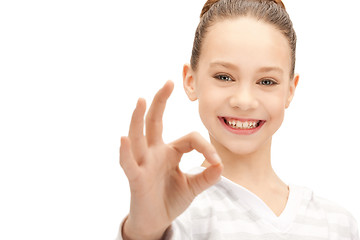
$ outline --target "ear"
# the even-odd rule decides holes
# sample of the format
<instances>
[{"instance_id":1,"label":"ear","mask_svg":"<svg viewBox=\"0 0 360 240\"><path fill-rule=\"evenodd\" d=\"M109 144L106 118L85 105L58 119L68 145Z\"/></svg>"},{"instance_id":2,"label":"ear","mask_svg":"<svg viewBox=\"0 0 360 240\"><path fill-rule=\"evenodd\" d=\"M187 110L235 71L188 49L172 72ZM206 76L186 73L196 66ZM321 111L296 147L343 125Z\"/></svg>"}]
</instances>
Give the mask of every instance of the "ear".
<instances>
[{"instance_id":1,"label":"ear","mask_svg":"<svg viewBox=\"0 0 360 240\"><path fill-rule=\"evenodd\" d=\"M183 86L186 93L188 97L191 101L193 101L197 100L197 97L195 83L194 73L190 65L189 64L185 64L183 68Z\"/></svg>"},{"instance_id":2,"label":"ear","mask_svg":"<svg viewBox=\"0 0 360 240\"><path fill-rule=\"evenodd\" d=\"M289 93L286 103L285 108L288 108L294 96L296 88L298 84L299 78L299 74L295 74L294 79L293 78L291 82L290 80Z\"/></svg>"}]
</instances>

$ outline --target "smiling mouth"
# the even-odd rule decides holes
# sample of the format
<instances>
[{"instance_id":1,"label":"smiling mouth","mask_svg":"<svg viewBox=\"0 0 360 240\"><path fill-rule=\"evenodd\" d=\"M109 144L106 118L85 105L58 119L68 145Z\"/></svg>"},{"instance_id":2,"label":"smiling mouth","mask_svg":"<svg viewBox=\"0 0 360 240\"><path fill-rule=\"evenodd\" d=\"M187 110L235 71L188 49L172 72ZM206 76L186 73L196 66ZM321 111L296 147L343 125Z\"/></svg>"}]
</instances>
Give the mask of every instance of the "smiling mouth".
<instances>
[{"instance_id":1,"label":"smiling mouth","mask_svg":"<svg viewBox=\"0 0 360 240\"><path fill-rule=\"evenodd\" d=\"M228 126L233 129L240 130L249 130L258 128L262 123L266 122L262 120L243 120L231 118L221 117L221 120Z\"/></svg>"}]
</instances>

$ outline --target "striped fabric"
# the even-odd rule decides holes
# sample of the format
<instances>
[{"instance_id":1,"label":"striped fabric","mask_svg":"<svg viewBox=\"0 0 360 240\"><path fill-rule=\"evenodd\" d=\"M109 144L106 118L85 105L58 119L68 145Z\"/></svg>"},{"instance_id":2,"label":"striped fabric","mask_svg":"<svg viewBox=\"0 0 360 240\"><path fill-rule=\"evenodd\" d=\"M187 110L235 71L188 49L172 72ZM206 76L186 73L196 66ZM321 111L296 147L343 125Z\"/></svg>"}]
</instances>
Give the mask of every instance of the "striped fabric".
<instances>
[{"instance_id":1,"label":"striped fabric","mask_svg":"<svg viewBox=\"0 0 360 240\"><path fill-rule=\"evenodd\" d=\"M289 185L290 192L287 204L281 215L278 218L272 211L263 201L254 194L243 187L223 177L219 182L196 197L188 209L175 220L164 236L165 240L273 240L360 240L356 221L349 212L337 205L325 199L315 196L311 190L307 188L294 185ZM202 171L203 167L192 171L193 173ZM122 240L120 233L117 240Z\"/></svg>"},{"instance_id":2,"label":"striped fabric","mask_svg":"<svg viewBox=\"0 0 360 240\"><path fill-rule=\"evenodd\" d=\"M180 240L192 239L195 240L233 240L237 239L246 240L277 240L281 239L300 240L359 240L359 235L356 221L349 212L333 203L329 201L314 195L312 191L307 188L294 185L289 185L290 192L288 201L284 210L280 216L276 216L268 206L259 198L255 194L223 177L220 181L215 185L199 195L185 212L177 218L167 232L165 239Z\"/></svg>"}]
</instances>

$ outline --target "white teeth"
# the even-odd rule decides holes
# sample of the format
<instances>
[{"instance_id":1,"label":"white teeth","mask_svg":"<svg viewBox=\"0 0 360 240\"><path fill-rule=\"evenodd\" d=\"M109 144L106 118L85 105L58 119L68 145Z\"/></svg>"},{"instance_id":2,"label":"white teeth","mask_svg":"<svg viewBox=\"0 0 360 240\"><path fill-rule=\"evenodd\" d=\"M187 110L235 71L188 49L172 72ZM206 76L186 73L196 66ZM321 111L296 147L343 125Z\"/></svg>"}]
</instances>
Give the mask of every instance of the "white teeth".
<instances>
[{"instance_id":1,"label":"white teeth","mask_svg":"<svg viewBox=\"0 0 360 240\"><path fill-rule=\"evenodd\" d=\"M232 120L229 121L225 120L226 123L233 128L240 129L252 129L257 127L260 121L248 121L244 122Z\"/></svg>"}]
</instances>

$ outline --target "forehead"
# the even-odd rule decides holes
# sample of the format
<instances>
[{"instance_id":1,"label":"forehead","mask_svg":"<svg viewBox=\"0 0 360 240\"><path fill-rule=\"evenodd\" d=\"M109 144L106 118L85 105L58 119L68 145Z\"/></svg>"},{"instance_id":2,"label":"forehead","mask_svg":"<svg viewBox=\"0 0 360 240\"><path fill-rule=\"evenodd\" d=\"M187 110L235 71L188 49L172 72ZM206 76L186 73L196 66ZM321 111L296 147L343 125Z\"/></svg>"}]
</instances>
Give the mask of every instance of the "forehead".
<instances>
[{"instance_id":1,"label":"forehead","mask_svg":"<svg viewBox=\"0 0 360 240\"><path fill-rule=\"evenodd\" d=\"M286 72L290 72L291 60L291 52L289 44L285 36L277 29L272 25L255 19L250 17L239 17L239 18L223 20L217 22L209 28L203 41L203 45L201 50L200 65L204 64L208 65L212 62L217 60L230 62L248 70L252 68L261 68L275 65L282 68Z\"/></svg>"}]
</instances>

